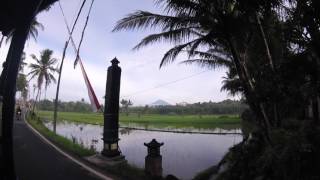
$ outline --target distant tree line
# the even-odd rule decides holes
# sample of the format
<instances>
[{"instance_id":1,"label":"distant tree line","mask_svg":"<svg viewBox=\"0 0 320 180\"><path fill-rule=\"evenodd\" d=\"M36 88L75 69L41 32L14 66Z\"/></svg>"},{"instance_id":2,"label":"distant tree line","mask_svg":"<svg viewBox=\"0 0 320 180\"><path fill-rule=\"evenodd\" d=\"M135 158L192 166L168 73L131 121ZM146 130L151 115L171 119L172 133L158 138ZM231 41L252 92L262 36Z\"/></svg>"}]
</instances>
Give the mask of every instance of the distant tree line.
<instances>
[{"instance_id":1,"label":"distant tree line","mask_svg":"<svg viewBox=\"0 0 320 180\"><path fill-rule=\"evenodd\" d=\"M75 101L65 102L59 101L58 104L58 111L65 112L92 112L92 109L90 104L86 102L82 99L83 100L79 101L73 102ZM52 111L54 110L54 101L52 101L45 99L47 100L42 100L38 102L37 107L39 110Z\"/></svg>"},{"instance_id":2,"label":"distant tree line","mask_svg":"<svg viewBox=\"0 0 320 180\"><path fill-rule=\"evenodd\" d=\"M120 112L128 115L132 113L143 115L144 114L162 114L166 115L170 114L175 115L175 114L180 115L185 115L196 114L200 115L211 114L240 114L247 108L246 104L242 103L242 101L232 100L228 99L220 102L201 102L190 104L185 104L181 105L181 104L161 106L148 106L150 105L129 107L130 106L121 105ZM58 103L58 111L67 112L93 112L90 104L86 102L83 99L79 101L61 102L60 100ZM46 99L47 100L42 100L38 102L37 108L40 110L53 111L54 107L54 102ZM131 105L133 103L130 101Z\"/></svg>"},{"instance_id":3,"label":"distant tree line","mask_svg":"<svg viewBox=\"0 0 320 180\"><path fill-rule=\"evenodd\" d=\"M184 105L178 104L174 105L158 106L151 106L145 105L147 106L133 107L129 108L129 112L140 114L172 114L185 115L196 114L200 115L211 114L241 114L247 107L248 106L240 101L238 101L228 100L230 99L219 102L201 102L190 104L182 104Z\"/></svg>"}]
</instances>

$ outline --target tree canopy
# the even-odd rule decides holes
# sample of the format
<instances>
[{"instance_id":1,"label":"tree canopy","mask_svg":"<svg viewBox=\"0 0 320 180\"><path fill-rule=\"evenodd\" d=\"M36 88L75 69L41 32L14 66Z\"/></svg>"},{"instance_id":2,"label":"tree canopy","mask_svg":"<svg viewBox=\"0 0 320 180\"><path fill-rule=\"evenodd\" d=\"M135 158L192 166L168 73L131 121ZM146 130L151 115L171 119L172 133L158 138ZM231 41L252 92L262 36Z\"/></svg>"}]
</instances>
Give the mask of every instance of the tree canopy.
<instances>
[{"instance_id":1,"label":"tree canopy","mask_svg":"<svg viewBox=\"0 0 320 180\"><path fill-rule=\"evenodd\" d=\"M317 142L308 138L311 132L319 135L319 108L320 32L320 2L316 0L250 0L157 0L156 4L163 8L163 14L157 14L141 10L130 14L118 21L113 31L153 28L161 31L143 38L133 49L137 49L158 42L169 42L174 46L165 53L160 63L160 67L175 61L180 54L186 54L188 58L182 63L199 65L206 68L226 67L227 73L223 80L222 90L226 90L232 95L242 95L251 110L245 114L250 116L250 123L255 124L256 128L252 132L252 138L246 138L228 154L229 166L220 179L237 179L241 177L245 179L305 179L320 178L319 174L310 167L311 161L301 166L295 166L290 168L282 163L292 164L297 163L290 156L303 158L302 154L297 152L297 145L289 134L294 134L301 138L299 142L309 144L314 149L309 152L319 159L320 149ZM273 162L276 166L271 163L259 164L259 160ZM258 171L253 171L248 167L254 167ZM305 129L306 125L311 129ZM309 167L309 171L303 169Z\"/></svg>"}]
</instances>

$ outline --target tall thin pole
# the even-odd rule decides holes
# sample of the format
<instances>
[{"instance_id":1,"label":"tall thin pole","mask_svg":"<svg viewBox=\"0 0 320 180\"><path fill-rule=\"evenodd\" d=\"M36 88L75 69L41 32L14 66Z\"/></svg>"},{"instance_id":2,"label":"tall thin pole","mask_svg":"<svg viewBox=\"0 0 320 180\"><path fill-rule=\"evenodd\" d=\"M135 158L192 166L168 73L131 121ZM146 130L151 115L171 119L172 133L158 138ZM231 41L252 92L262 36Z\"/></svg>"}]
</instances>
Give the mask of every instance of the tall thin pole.
<instances>
[{"instance_id":1,"label":"tall thin pole","mask_svg":"<svg viewBox=\"0 0 320 180\"><path fill-rule=\"evenodd\" d=\"M62 58L59 70L59 74L57 86L55 99L54 106L54 113L53 126L53 130L55 134L56 132L57 112L58 108L58 103L60 87L60 83L62 74L62 70L64 62L66 51L69 43L72 37L72 34L75 28L75 26L79 18L86 1L87 0L83 0L82 4L80 8L74 23L71 32L68 26L68 24L62 8L60 1L58 2L59 4L60 9L62 14L64 18L64 20L68 29L69 35L69 37L65 44L63 51Z\"/></svg>"},{"instance_id":2,"label":"tall thin pole","mask_svg":"<svg viewBox=\"0 0 320 180\"><path fill-rule=\"evenodd\" d=\"M54 104L54 119L53 128L53 132L56 133L56 127L57 115L58 99L59 97L60 83L62 71L63 66L64 62L65 52L67 48L68 44L68 41L66 41L63 53L63 58L62 58L59 70L59 73L57 85L56 94Z\"/></svg>"}]
</instances>

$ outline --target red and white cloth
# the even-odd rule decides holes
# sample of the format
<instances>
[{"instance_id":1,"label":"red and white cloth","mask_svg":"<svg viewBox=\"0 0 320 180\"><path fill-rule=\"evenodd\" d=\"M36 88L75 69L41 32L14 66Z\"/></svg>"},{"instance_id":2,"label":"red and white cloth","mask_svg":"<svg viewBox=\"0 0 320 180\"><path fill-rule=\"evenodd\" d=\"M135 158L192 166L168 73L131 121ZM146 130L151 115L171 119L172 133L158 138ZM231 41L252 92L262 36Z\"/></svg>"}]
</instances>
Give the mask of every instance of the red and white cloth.
<instances>
[{"instance_id":1,"label":"red and white cloth","mask_svg":"<svg viewBox=\"0 0 320 180\"><path fill-rule=\"evenodd\" d=\"M88 93L88 94L92 108L96 113L101 107L101 106L97 98L93 89L89 80L86 72L82 63L81 59L79 57L79 62L81 69L83 77L84 78Z\"/></svg>"}]
</instances>

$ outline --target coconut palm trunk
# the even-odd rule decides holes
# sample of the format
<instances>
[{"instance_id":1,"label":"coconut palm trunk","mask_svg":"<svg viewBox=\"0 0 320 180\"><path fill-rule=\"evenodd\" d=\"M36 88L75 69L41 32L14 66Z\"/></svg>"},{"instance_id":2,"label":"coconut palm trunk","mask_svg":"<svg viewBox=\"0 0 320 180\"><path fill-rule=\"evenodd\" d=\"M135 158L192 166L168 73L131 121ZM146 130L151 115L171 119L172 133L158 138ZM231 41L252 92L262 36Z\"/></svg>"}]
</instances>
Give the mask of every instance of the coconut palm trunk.
<instances>
[{"instance_id":1,"label":"coconut palm trunk","mask_svg":"<svg viewBox=\"0 0 320 180\"><path fill-rule=\"evenodd\" d=\"M258 14L256 14L256 19L259 29L259 31L261 35L265 49L268 61L269 61L269 65L271 69L274 74L276 73L275 66L275 64L271 55L271 54L268 41L263 27L260 19ZM275 101L273 104L274 123L274 124L278 126L282 125L281 124L281 121L278 116L278 105Z\"/></svg>"},{"instance_id":2,"label":"coconut palm trunk","mask_svg":"<svg viewBox=\"0 0 320 180\"><path fill-rule=\"evenodd\" d=\"M28 34L30 26L32 20L34 15L33 11L31 11L30 17L26 19L26 21L21 24L15 31L13 37L6 60L7 71L4 75L4 81L3 86L4 84L2 113L3 127L2 125L3 135L2 133L3 140L2 151L4 167L3 171L1 170L3 174L4 179L16 179L15 174L13 155L13 139L12 135L13 131L13 123L15 107L15 97L16 81L19 69L19 65L21 60L21 57ZM35 12L38 7L38 3L33 6Z\"/></svg>"},{"instance_id":3,"label":"coconut palm trunk","mask_svg":"<svg viewBox=\"0 0 320 180\"><path fill-rule=\"evenodd\" d=\"M38 99L40 99L41 93L41 91L39 87L36 97L36 98L33 104L32 112L34 113L35 109Z\"/></svg>"},{"instance_id":4,"label":"coconut palm trunk","mask_svg":"<svg viewBox=\"0 0 320 180\"><path fill-rule=\"evenodd\" d=\"M247 99L249 106L257 113L258 117L262 117L262 124L265 136L266 141L270 143L271 145L270 130L270 121L267 115L265 107L263 103L261 102L256 102L254 87L249 77L249 76L248 72L244 70L245 68L242 64L239 57L235 46L232 40L229 37L228 42L233 57L233 61L238 73L240 80L242 83L244 90L245 95Z\"/></svg>"}]
</instances>

